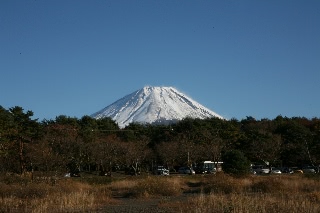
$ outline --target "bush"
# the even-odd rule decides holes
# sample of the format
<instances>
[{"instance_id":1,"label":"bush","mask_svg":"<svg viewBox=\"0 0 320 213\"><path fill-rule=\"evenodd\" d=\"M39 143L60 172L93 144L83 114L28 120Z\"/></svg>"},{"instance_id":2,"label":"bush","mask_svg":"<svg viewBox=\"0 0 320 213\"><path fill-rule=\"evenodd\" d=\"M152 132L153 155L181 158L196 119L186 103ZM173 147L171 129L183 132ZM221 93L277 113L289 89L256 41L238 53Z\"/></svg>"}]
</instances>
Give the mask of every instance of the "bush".
<instances>
[{"instance_id":1,"label":"bush","mask_svg":"<svg viewBox=\"0 0 320 213\"><path fill-rule=\"evenodd\" d=\"M230 150L232 151L228 151L223 154L222 159L223 161L222 168L225 173L236 175L245 175L250 173L250 163L249 161L244 155L241 151L237 150Z\"/></svg>"}]
</instances>

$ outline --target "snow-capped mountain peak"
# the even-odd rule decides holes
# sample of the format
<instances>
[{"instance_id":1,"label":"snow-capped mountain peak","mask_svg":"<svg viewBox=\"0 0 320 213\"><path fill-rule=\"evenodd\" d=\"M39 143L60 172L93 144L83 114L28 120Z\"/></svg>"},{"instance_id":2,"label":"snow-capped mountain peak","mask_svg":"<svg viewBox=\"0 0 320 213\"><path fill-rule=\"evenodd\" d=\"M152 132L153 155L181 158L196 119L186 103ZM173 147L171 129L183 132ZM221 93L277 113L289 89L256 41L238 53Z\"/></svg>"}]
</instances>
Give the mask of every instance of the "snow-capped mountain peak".
<instances>
[{"instance_id":1,"label":"snow-capped mountain peak","mask_svg":"<svg viewBox=\"0 0 320 213\"><path fill-rule=\"evenodd\" d=\"M221 116L210 110L183 94L173 87L159 87L145 86L145 87L130 94L122 98L90 116L97 119L105 117L109 117L117 122L120 128L122 128L133 122L142 123L155 123L163 121L173 121L180 120L187 117L205 119L203 118L214 117L222 118Z\"/></svg>"}]
</instances>

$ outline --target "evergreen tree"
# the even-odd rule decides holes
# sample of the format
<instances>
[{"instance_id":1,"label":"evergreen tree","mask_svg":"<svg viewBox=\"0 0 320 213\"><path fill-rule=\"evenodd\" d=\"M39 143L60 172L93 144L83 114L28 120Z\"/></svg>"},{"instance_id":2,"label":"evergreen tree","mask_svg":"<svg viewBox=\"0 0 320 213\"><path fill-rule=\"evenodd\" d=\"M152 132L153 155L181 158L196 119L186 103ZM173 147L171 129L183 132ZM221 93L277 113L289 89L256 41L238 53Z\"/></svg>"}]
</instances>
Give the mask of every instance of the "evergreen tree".
<instances>
[{"instance_id":1,"label":"evergreen tree","mask_svg":"<svg viewBox=\"0 0 320 213\"><path fill-rule=\"evenodd\" d=\"M231 151L227 151L222 155L223 165L222 163L222 168L225 173L236 175L242 175L249 174L250 170L250 162L241 151L237 150L229 150Z\"/></svg>"}]
</instances>

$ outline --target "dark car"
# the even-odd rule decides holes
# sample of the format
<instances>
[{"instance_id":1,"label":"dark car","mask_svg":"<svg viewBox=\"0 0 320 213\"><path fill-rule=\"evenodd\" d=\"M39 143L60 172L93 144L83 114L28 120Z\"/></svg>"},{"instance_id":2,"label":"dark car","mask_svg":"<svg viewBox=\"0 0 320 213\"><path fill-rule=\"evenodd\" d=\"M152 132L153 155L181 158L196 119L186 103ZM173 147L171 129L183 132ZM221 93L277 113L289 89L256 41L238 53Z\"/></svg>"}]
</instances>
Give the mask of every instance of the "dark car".
<instances>
[{"instance_id":1,"label":"dark car","mask_svg":"<svg viewBox=\"0 0 320 213\"><path fill-rule=\"evenodd\" d=\"M302 168L303 173L315 174L317 172L314 166L306 166Z\"/></svg>"},{"instance_id":2,"label":"dark car","mask_svg":"<svg viewBox=\"0 0 320 213\"><path fill-rule=\"evenodd\" d=\"M186 174L193 175L195 174L195 170L194 172L193 168L189 167L180 167L178 171L178 173L182 174Z\"/></svg>"},{"instance_id":3,"label":"dark car","mask_svg":"<svg viewBox=\"0 0 320 213\"><path fill-rule=\"evenodd\" d=\"M293 169L292 169L288 167L283 167L282 169L281 167L281 172L284 173L289 174L293 174L294 173Z\"/></svg>"}]
</instances>

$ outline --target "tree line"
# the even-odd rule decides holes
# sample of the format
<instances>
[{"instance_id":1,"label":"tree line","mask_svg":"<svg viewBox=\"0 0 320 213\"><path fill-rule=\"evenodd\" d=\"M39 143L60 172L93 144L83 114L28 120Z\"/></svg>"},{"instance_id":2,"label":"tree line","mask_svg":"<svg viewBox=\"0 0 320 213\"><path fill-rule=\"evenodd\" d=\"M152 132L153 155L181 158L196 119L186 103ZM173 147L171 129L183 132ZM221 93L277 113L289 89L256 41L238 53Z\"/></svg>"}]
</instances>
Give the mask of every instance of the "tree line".
<instances>
[{"instance_id":1,"label":"tree line","mask_svg":"<svg viewBox=\"0 0 320 213\"><path fill-rule=\"evenodd\" d=\"M193 165L204 160L221 161L223 154L232 150L240 152L252 163L260 163L267 162L275 166L289 166L320 165L320 118L309 119L302 117L294 117L290 118L279 115L274 119L265 119L257 120L250 116L241 120L233 119L227 120L215 118L199 119L186 118L176 123L168 125L157 125L132 123L122 129L110 118L94 119L89 116L78 118L61 115L52 120L39 121L33 118L33 111L26 111L21 107L17 106L7 109L0 106L0 172L7 172L24 173L31 170L65 172L78 170L91 172L95 171L108 172L118 169L126 169L136 173L140 170L149 172L155 165L164 165L171 169L185 165Z\"/></svg>"}]
</instances>

